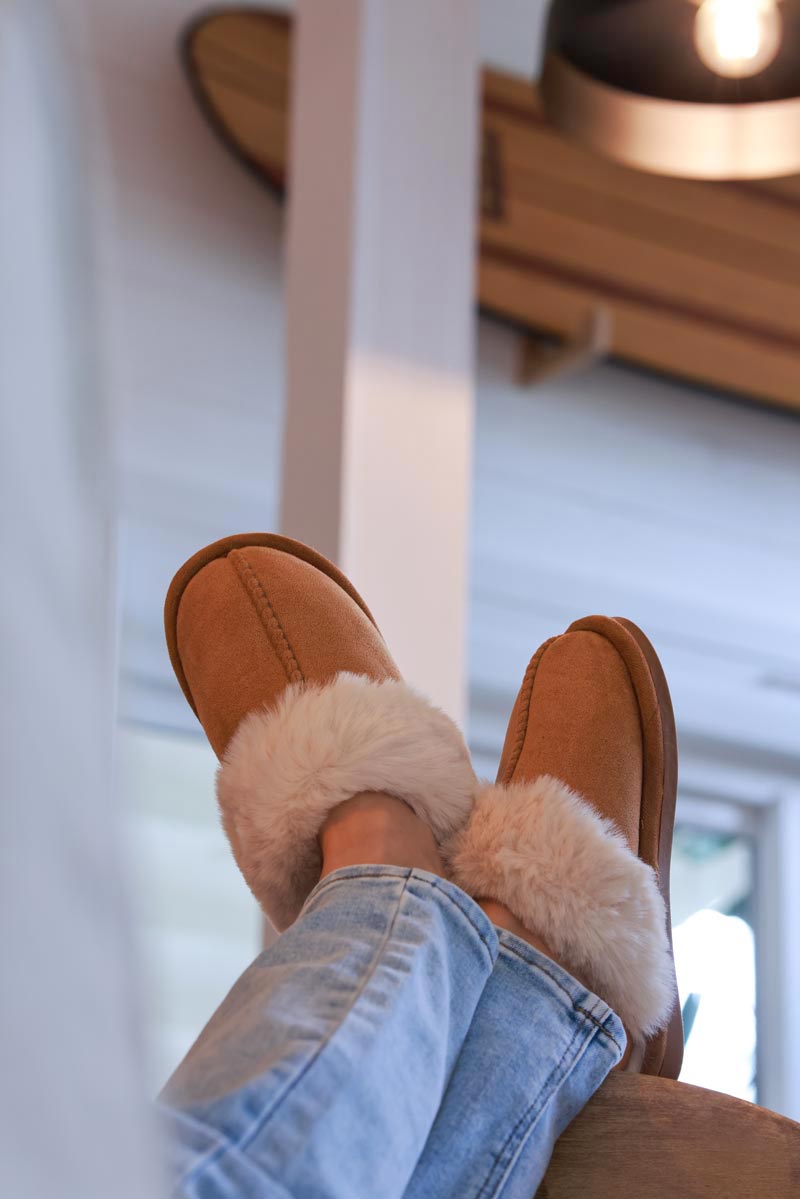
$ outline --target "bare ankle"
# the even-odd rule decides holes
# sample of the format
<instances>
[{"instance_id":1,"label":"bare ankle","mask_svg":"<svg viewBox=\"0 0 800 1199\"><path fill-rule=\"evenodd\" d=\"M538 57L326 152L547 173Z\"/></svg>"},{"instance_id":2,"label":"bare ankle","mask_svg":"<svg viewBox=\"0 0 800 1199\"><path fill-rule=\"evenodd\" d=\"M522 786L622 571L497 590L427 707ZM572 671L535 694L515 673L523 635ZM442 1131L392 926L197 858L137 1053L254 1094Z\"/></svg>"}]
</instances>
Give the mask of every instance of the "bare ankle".
<instances>
[{"instance_id":1,"label":"bare ankle","mask_svg":"<svg viewBox=\"0 0 800 1199\"><path fill-rule=\"evenodd\" d=\"M381 864L420 869L443 875L444 869L436 842L430 828L403 801L383 793L364 792L341 804L331 811L320 832L320 842L323 858L322 877L348 866L370 864Z\"/></svg>"},{"instance_id":2,"label":"bare ankle","mask_svg":"<svg viewBox=\"0 0 800 1199\"><path fill-rule=\"evenodd\" d=\"M575 975L573 970L560 961L559 957L545 940L536 932L528 928L504 905L498 901L490 899L478 901L479 905L495 926L499 927L519 937L554 962L560 965L575 977L581 983L587 987L585 980Z\"/></svg>"},{"instance_id":3,"label":"bare ankle","mask_svg":"<svg viewBox=\"0 0 800 1199\"><path fill-rule=\"evenodd\" d=\"M533 931L529 929L504 905L498 901L492 899L478 900L480 906L494 925L514 934L553 960L557 960L556 956L546 942Z\"/></svg>"}]
</instances>

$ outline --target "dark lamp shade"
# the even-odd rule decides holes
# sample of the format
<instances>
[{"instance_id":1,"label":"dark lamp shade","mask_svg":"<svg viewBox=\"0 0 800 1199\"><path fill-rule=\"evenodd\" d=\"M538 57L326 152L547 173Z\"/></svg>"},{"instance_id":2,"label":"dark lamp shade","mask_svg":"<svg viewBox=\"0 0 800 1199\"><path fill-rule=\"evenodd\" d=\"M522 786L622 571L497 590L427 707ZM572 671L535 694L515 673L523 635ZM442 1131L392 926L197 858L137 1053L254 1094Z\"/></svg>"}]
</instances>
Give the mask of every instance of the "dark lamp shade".
<instances>
[{"instance_id":1,"label":"dark lamp shade","mask_svg":"<svg viewBox=\"0 0 800 1199\"><path fill-rule=\"evenodd\" d=\"M554 125L599 153L633 167L662 174L705 179L753 179L800 173L800 0L636 0L554 0L548 22L541 88L546 114Z\"/></svg>"}]
</instances>

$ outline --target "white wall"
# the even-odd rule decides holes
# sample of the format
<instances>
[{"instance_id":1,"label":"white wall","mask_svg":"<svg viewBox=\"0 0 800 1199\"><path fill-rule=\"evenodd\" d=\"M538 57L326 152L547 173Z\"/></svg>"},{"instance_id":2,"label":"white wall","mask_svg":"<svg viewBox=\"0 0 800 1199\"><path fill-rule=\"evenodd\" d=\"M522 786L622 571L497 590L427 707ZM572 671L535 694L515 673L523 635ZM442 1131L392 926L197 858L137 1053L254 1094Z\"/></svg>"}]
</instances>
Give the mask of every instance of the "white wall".
<instances>
[{"instance_id":1,"label":"white wall","mask_svg":"<svg viewBox=\"0 0 800 1199\"><path fill-rule=\"evenodd\" d=\"M624 614L643 624L664 656L685 744L716 742L728 756L743 745L792 760L796 771L800 754L800 586L800 420L714 397L610 365L578 378L525 393L512 383L518 339L509 331L483 324L479 350L479 420L474 525L473 594L473 679L479 694L506 693L519 673L521 645L534 645L565 622L590 611Z\"/></svg>"},{"instance_id":2,"label":"white wall","mask_svg":"<svg viewBox=\"0 0 800 1199\"><path fill-rule=\"evenodd\" d=\"M135 5L86 0L92 35L91 72L106 137L97 157L97 222L103 233L102 284L109 339L108 380L118 417L118 451L123 522L121 548L124 596L123 711L140 682L168 684L169 676L159 624L164 590L176 566L198 546L233 529L269 527L275 519L283 364L280 210L231 161L198 116L178 64L177 39L184 24L199 8L190 0L140 0ZM157 693L151 697L156 720Z\"/></svg>"},{"instance_id":3,"label":"white wall","mask_svg":"<svg viewBox=\"0 0 800 1199\"><path fill-rule=\"evenodd\" d=\"M157 1194L142 1073L138 993L121 850L120 808L112 793L111 766L115 672L112 610L113 570L106 406L98 382L92 299L92 235L84 177L84 141L76 42L81 30L62 26L63 7L39 0L0 0L0 506L4 567L0 597L2 712L0 727L3 797L0 813L0 942L3 951L0 1002L0 1193L26 1199L57 1195L65 1199L136 1198Z\"/></svg>"}]
</instances>

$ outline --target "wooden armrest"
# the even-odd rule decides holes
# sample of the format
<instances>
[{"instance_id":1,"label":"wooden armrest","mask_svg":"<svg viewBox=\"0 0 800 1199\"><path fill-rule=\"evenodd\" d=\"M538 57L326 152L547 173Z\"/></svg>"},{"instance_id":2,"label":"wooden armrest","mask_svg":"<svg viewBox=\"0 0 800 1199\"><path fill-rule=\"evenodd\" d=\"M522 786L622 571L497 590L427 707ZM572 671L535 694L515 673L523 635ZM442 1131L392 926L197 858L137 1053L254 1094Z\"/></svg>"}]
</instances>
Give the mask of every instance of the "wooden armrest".
<instances>
[{"instance_id":1,"label":"wooden armrest","mask_svg":"<svg viewBox=\"0 0 800 1199\"><path fill-rule=\"evenodd\" d=\"M719 1093L659 1078L613 1073L558 1142L547 1174L535 1199L713 1199L800 1199L800 1126L765 1109Z\"/></svg>"}]
</instances>

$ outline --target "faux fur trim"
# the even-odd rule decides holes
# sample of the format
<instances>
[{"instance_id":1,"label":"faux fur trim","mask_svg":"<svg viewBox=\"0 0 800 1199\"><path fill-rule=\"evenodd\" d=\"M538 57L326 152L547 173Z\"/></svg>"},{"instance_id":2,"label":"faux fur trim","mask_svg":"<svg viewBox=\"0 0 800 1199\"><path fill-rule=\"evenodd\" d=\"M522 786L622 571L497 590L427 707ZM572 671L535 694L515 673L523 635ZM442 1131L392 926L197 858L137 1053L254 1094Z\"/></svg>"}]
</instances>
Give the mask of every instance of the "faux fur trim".
<instances>
[{"instance_id":1,"label":"faux fur trim","mask_svg":"<svg viewBox=\"0 0 800 1199\"><path fill-rule=\"evenodd\" d=\"M278 930L292 923L319 877L321 862L318 835L328 813L337 805L361 791L383 791L403 800L429 825L440 844L467 820L477 785L463 737L451 719L400 681L377 682L344 672L323 687L297 683L287 688L273 708L253 711L243 719L226 752L217 777L217 796L224 826L238 864L256 898Z\"/></svg>"},{"instance_id":2,"label":"faux fur trim","mask_svg":"<svg viewBox=\"0 0 800 1199\"><path fill-rule=\"evenodd\" d=\"M648 1037L667 1024L675 995L674 968L668 938L665 906L653 870L632 853L620 832L564 783L547 775L530 782L481 789L469 820L447 847L453 881L476 898L493 898L503 903L529 928L540 935L563 966L578 977L614 1009L635 1041Z\"/></svg>"}]
</instances>

